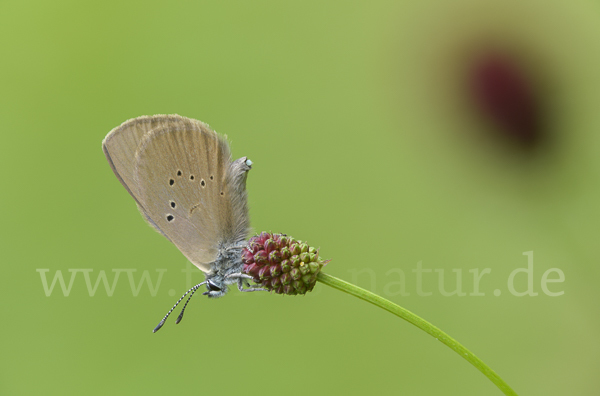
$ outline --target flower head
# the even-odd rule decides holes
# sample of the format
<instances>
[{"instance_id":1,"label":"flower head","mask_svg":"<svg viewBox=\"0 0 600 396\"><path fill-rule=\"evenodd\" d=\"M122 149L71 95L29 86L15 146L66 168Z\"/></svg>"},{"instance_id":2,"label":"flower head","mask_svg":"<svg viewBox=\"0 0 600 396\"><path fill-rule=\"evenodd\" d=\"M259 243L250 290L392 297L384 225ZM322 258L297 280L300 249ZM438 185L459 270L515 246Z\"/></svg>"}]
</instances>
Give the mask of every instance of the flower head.
<instances>
[{"instance_id":1,"label":"flower head","mask_svg":"<svg viewBox=\"0 0 600 396\"><path fill-rule=\"evenodd\" d=\"M286 294L290 295L305 294L313 289L317 279L317 275L325 264L330 260L320 259L318 250L303 242L286 235L263 232L249 239L248 246L243 250L242 257L244 263L242 272L253 277L255 282L261 287L279 294Z\"/></svg>"}]
</instances>

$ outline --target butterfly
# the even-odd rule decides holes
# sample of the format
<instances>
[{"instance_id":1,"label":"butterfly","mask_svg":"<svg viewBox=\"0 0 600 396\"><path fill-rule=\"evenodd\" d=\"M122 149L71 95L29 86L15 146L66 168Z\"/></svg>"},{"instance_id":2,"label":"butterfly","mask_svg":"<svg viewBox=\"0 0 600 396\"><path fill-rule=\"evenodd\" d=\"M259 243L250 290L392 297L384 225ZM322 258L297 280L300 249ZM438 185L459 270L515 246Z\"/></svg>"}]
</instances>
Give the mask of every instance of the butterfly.
<instances>
[{"instance_id":1,"label":"butterfly","mask_svg":"<svg viewBox=\"0 0 600 396\"><path fill-rule=\"evenodd\" d=\"M241 272L243 264L240 251L245 247L250 228L247 200L246 180L253 163L246 156L232 161L228 142L202 122L177 115L155 115L138 117L125 122L108 133L102 143L103 151L116 177L134 199L140 212L147 222L177 247L185 257L205 274L205 281L196 285L186 292L163 318L153 331L158 331L178 304L189 294L188 298L176 322L180 322L186 307L194 293L203 285L208 289L203 294L213 298L226 295L229 284L237 283L239 291L256 291L264 289L251 287L248 282L252 277Z\"/></svg>"}]
</instances>

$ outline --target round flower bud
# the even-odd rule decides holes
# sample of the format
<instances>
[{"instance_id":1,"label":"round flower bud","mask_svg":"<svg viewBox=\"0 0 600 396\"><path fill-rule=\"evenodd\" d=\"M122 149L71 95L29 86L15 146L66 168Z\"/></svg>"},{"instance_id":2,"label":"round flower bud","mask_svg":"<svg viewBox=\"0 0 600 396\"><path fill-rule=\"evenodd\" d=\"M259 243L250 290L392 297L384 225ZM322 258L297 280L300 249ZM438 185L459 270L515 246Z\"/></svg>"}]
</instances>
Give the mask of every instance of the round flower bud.
<instances>
[{"instance_id":1,"label":"round flower bud","mask_svg":"<svg viewBox=\"0 0 600 396\"><path fill-rule=\"evenodd\" d=\"M261 234L250 238L247 246L242 253L243 267L242 272L253 277L254 281L257 285L275 293L292 295L303 294L313 289L316 283L317 275L325 264L329 261L319 257L318 249L311 247L306 243L295 239L287 235L262 232Z\"/></svg>"}]
</instances>

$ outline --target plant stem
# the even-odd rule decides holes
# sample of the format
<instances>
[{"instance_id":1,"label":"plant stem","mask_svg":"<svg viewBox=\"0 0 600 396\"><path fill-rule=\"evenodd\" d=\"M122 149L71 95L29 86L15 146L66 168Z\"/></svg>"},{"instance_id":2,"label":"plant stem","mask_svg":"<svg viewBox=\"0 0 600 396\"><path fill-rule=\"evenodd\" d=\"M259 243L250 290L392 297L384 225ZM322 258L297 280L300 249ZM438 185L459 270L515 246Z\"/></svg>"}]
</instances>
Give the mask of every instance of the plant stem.
<instances>
[{"instance_id":1,"label":"plant stem","mask_svg":"<svg viewBox=\"0 0 600 396\"><path fill-rule=\"evenodd\" d=\"M386 299L366 290L337 278L321 272L318 275L317 280L329 286L362 299L390 312L414 325L437 339L446 345L470 363L481 372L489 379L506 395L517 396L516 392L488 366L460 343L438 328L415 314L397 305Z\"/></svg>"}]
</instances>

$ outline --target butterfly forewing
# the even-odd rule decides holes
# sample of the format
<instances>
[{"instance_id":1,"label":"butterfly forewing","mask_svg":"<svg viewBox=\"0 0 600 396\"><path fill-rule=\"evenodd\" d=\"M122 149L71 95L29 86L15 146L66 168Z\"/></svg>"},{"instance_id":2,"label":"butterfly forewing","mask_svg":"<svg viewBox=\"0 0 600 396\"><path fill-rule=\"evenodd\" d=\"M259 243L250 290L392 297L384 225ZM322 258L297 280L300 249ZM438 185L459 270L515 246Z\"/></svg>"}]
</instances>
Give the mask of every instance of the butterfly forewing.
<instances>
[{"instance_id":1,"label":"butterfly forewing","mask_svg":"<svg viewBox=\"0 0 600 396\"><path fill-rule=\"evenodd\" d=\"M210 263L216 259L220 242L244 238L248 225L245 186L245 171L241 178L231 174L236 169L231 161L229 149L226 141L201 122L178 116L139 117L127 122L107 136L103 145L105 153L114 172L136 201L140 210L149 222L178 247L189 260L206 273L211 273ZM233 199L232 194L238 194L242 194Z\"/></svg>"},{"instance_id":2,"label":"butterfly forewing","mask_svg":"<svg viewBox=\"0 0 600 396\"><path fill-rule=\"evenodd\" d=\"M143 116L126 121L118 127L114 128L105 138L102 145L104 153L114 173L123 185L137 201L138 194L137 187L133 181L133 175L135 168L136 153L139 145L143 137L151 130L162 127L188 124L193 121L177 115L158 115L154 116Z\"/></svg>"}]
</instances>

